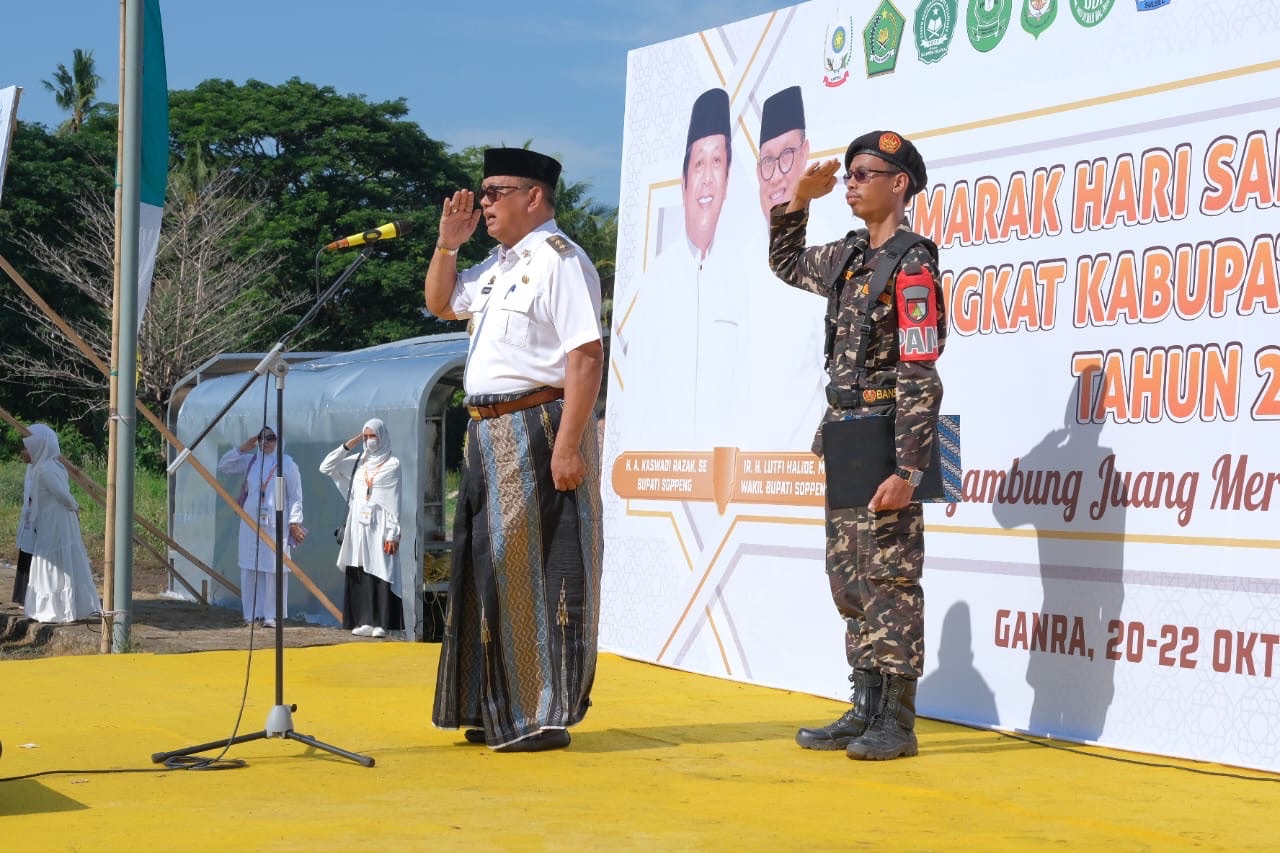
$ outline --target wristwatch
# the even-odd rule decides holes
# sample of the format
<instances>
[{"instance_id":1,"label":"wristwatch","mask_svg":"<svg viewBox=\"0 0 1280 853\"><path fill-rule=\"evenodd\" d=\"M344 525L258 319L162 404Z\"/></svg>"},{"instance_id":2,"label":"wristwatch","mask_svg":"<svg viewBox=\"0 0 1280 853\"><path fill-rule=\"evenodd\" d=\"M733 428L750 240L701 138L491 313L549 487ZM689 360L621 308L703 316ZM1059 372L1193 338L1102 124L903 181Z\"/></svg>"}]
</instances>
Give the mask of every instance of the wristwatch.
<instances>
[{"instance_id":1,"label":"wristwatch","mask_svg":"<svg viewBox=\"0 0 1280 853\"><path fill-rule=\"evenodd\" d=\"M911 469L900 466L895 469L895 475L903 479L913 488L919 485L923 476L923 471L916 469Z\"/></svg>"}]
</instances>

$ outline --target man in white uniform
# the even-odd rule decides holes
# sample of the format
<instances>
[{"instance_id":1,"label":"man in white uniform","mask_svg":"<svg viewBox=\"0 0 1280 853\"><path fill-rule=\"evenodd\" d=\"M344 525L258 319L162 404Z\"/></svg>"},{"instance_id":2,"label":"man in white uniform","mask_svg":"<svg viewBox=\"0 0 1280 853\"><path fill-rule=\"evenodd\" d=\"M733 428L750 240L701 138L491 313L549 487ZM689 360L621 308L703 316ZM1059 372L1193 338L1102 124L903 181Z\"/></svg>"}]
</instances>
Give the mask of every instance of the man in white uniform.
<instances>
[{"instance_id":1,"label":"man in white uniform","mask_svg":"<svg viewBox=\"0 0 1280 853\"><path fill-rule=\"evenodd\" d=\"M470 344L463 384L470 413L454 532L452 571L432 719L440 728L465 728L468 743L485 743L500 752L533 752L569 746L568 727L580 721L588 710L595 671L602 550L599 451L592 413L602 377L603 351L599 322L601 300L599 279L591 260L555 224L554 194L562 166L554 159L527 149L487 149L480 191L459 190L443 202L437 247L425 279L426 306L439 318L469 320ZM481 217L498 245L483 262L458 272L457 250L472 237Z\"/></svg>"}]
</instances>

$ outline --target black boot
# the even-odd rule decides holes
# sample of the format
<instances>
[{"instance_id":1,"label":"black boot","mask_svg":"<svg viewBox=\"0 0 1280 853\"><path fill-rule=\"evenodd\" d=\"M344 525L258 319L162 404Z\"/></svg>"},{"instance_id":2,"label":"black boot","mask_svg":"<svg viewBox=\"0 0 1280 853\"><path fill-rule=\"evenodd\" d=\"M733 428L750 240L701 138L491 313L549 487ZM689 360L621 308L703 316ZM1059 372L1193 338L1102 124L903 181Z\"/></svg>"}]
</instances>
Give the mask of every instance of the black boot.
<instances>
[{"instance_id":1,"label":"black boot","mask_svg":"<svg viewBox=\"0 0 1280 853\"><path fill-rule=\"evenodd\" d=\"M917 680L889 674L884 674L879 710L862 735L848 743L847 754L849 758L860 760L887 760L918 755L918 743L914 730Z\"/></svg>"},{"instance_id":2,"label":"black boot","mask_svg":"<svg viewBox=\"0 0 1280 853\"><path fill-rule=\"evenodd\" d=\"M837 720L822 728L802 728L798 730L795 739L797 744L803 748L819 750L832 750L843 749L850 741L862 735L879 704L882 680L879 673L866 670L855 670L848 676L853 685L851 696L852 707Z\"/></svg>"}]
</instances>

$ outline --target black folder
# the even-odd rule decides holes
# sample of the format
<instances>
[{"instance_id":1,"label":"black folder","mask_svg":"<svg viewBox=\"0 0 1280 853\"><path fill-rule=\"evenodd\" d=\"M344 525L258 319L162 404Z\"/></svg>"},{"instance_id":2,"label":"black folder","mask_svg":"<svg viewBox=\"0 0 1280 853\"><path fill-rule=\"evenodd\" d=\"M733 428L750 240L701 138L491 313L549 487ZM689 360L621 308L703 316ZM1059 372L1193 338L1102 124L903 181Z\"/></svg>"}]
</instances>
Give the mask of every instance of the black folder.
<instances>
[{"instance_id":1,"label":"black folder","mask_svg":"<svg viewBox=\"0 0 1280 853\"><path fill-rule=\"evenodd\" d=\"M827 486L826 501L831 509L840 509L867 506L879 485L896 470L895 417L891 414L866 416L828 422L821 427ZM939 463L939 440L934 440L929 465L925 468L922 480L913 493L912 501L929 501L942 499L944 495L942 467Z\"/></svg>"}]
</instances>

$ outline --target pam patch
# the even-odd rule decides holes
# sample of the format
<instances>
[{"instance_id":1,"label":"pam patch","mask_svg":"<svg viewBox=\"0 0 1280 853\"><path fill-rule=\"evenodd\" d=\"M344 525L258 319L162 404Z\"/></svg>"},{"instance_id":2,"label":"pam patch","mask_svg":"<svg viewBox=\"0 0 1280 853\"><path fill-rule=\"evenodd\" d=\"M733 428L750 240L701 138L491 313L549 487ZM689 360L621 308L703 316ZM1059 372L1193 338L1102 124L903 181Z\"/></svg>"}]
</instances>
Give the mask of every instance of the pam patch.
<instances>
[{"instance_id":1,"label":"pam patch","mask_svg":"<svg viewBox=\"0 0 1280 853\"><path fill-rule=\"evenodd\" d=\"M936 359L939 351L937 300L934 278L928 269L918 264L911 264L898 273L895 287L898 315L899 357L901 361L923 361Z\"/></svg>"}]
</instances>

